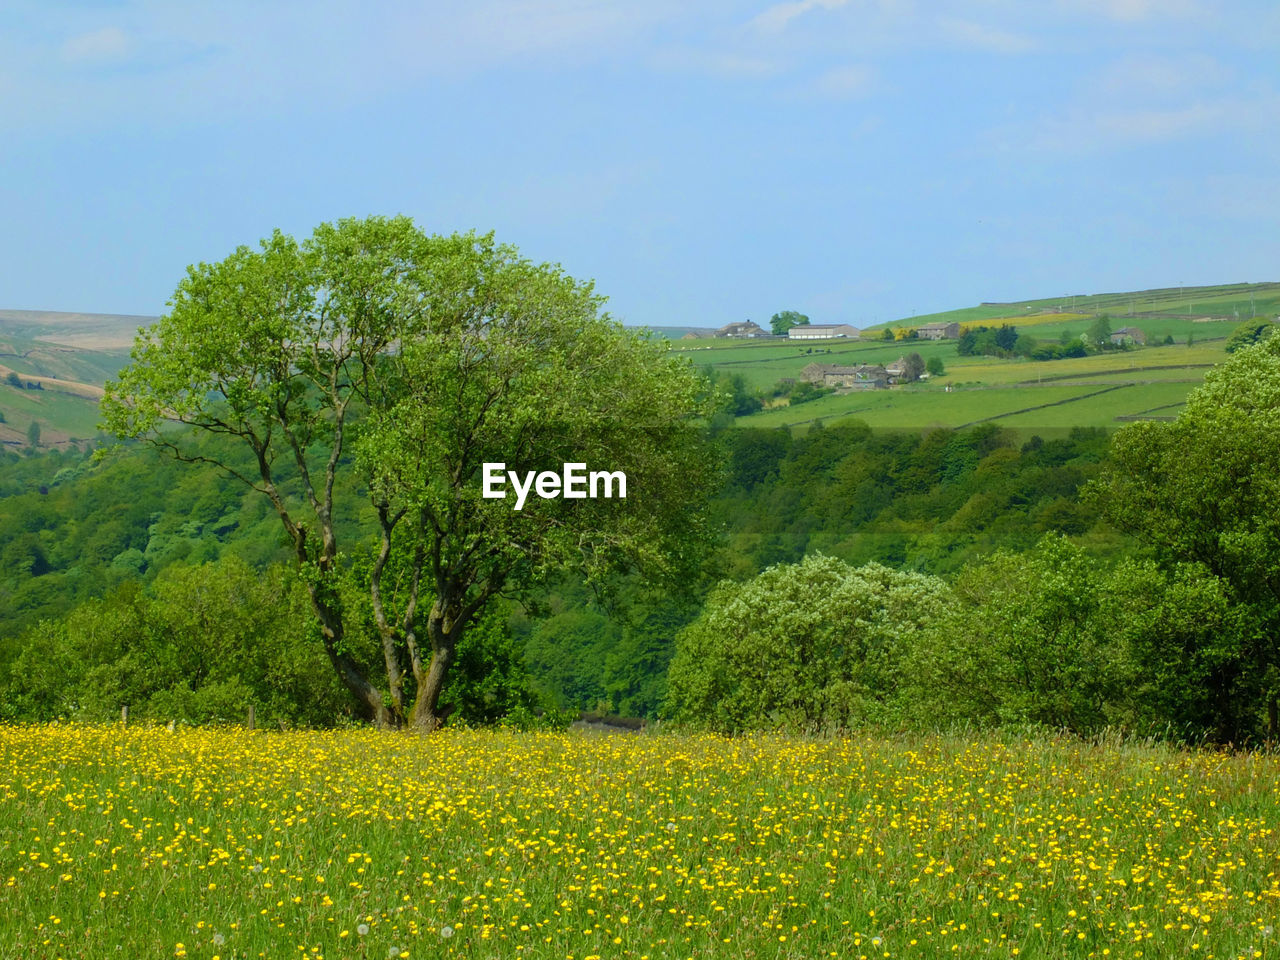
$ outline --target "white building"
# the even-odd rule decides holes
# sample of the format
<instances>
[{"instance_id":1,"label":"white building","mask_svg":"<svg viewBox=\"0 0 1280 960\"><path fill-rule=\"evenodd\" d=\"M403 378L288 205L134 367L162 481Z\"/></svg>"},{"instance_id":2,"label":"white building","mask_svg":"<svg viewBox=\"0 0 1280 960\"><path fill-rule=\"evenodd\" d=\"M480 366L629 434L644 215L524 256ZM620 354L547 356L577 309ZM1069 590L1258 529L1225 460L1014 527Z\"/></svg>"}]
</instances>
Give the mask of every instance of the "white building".
<instances>
[{"instance_id":1,"label":"white building","mask_svg":"<svg viewBox=\"0 0 1280 960\"><path fill-rule=\"evenodd\" d=\"M788 331L787 335L790 340L809 340L843 338L855 339L859 337L859 330L847 324L805 324L791 327Z\"/></svg>"}]
</instances>

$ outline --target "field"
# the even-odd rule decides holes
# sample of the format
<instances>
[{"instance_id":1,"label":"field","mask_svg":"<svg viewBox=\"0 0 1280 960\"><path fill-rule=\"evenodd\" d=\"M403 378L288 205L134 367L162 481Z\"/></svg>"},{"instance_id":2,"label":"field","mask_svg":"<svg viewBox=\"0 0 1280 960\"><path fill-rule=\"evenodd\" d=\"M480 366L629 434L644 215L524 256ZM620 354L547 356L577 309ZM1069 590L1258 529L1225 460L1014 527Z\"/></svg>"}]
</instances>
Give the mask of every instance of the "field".
<instances>
[{"instance_id":1,"label":"field","mask_svg":"<svg viewBox=\"0 0 1280 960\"><path fill-rule=\"evenodd\" d=\"M867 395L847 393L788 409L784 400L756 415L737 418L738 426L806 428L819 419L825 424L857 418L876 428L912 430L959 426L986 419L1025 433L1085 427L1114 428L1151 410L1156 417L1176 414L1176 406L1212 366L1224 359L1226 338L1246 320L1280 315L1280 283L1254 283L1070 296L981 305L903 319L863 329L863 340L810 341L803 345L783 340L673 339L670 348L696 365L740 376L748 390L770 395L784 378L796 379L808 363L886 364L910 352L942 360L946 371L932 382ZM1079 336L1105 311L1113 330L1132 325L1146 332L1147 346L1129 351L1113 351L1078 359L1043 361L958 356L955 341L881 340L885 327L903 332L934 321L957 322L965 326L1010 324L1044 344ZM1045 401L1022 395L1024 388L1056 382L1115 384L1122 381L1129 385L1096 398L1093 391L1080 391L1075 402L1051 406L1043 417L1032 409ZM991 392L957 401L934 387L948 384L956 388L979 387ZM1175 398L1172 381L1186 384ZM815 317L815 323L849 318ZM1154 381L1167 384L1149 390Z\"/></svg>"},{"instance_id":2,"label":"field","mask_svg":"<svg viewBox=\"0 0 1280 960\"><path fill-rule=\"evenodd\" d=\"M0 443L25 444L26 429L33 420L42 425L41 443L45 446L64 443L71 439L90 439L97 435L98 408L96 398L82 397L52 387L37 391L16 388L0 381L0 410L4 415L6 422L0 424Z\"/></svg>"},{"instance_id":3,"label":"field","mask_svg":"<svg viewBox=\"0 0 1280 960\"><path fill-rule=\"evenodd\" d=\"M1196 323L1174 319L1166 322L1176 342L1067 359L1037 362L1022 358L960 357L954 341L833 341L808 348L785 342L701 341L672 344L672 350L699 365L742 376L748 389L766 392L785 377L796 378L808 363L885 364L911 351L943 360L945 372L929 381L886 390L835 394L791 407L784 402L737 420L738 426L804 428L819 420L828 425L857 418L876 428L897 429L953 428L987 420L1024 432L1065 430L1075 426L1115 428L1132 417L1169 416L1210 368L1225 358L1225 337L1238 326L1228 322ZM1056 341L1060 332L1056 323L1030 328L1038 338ZM1088 324L1077 321L1062 327L1077 334Z\"/></svg>"},{"instance_id":4,"label":"field","mask_svg":"<svg viewBox=\"0 0 1280 960\"><path fill-rule=\"evenodd\" d=\"M476 957L602 958L769 957L1280 957L1276 919L1280 914L1280 762L1274 756L1181 752L1165 747L1006 738L796 739L450 731L426 738L368 731L293 733L57 726L0 728L0 875L4 898L0 954L6 957Z\"/></svg>"}]
</instances>

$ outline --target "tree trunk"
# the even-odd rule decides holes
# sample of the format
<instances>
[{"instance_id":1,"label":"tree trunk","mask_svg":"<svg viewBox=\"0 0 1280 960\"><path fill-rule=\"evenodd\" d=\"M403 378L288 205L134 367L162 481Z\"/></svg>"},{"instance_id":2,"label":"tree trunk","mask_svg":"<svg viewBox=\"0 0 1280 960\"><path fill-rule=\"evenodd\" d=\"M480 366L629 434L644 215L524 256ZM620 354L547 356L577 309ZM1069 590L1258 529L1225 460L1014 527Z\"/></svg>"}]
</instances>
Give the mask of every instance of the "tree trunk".
<instances>
[{"instance_id":1,"label":"tree trunk","mask_svg":"<svg viewBox=\"0 0 1280 960\"><path fill-rule=\"evenodd\" d=\"M439 699L462 632L463 626L453 611L457 605L451 604L443 607L438 599L428 616L427 631L432 647L432 653L428 667L419 681L417 695L412 709L409 724L415 730L429 732L439 728L452 711L452 707L442 710L438 709Z\"/></svg>"},{"instance_id":2,"label":"tree trunk","mask_svg":"<svg viewBox=\"0 0 1280 960\"><path fill-rule=\"evenodd\" d=\"M410 719L410 727L427 733L442 726L450 710L442 711L438 710L439 697L442 690L449 666L453 659L454 649L452 644L446 645L434 646L430 662L414 703Z\"/></svg>"},{"instance_id":3,"label":"tree trunk","mask_svg":"<svg viewBox=\"0 0 1280 960\"><path fill-rule=\"evenodd\" d=\"M318 586L308 581L307 587L313 609L320 623L325 650L333 666L344 684L364 709L368 718L373 720L379 728L387 729L397 727L395 714L384 702L381 692L365 677L354 660L339 649L344 630L341 615L323 597Z\"/></svg>"}]
</instances>

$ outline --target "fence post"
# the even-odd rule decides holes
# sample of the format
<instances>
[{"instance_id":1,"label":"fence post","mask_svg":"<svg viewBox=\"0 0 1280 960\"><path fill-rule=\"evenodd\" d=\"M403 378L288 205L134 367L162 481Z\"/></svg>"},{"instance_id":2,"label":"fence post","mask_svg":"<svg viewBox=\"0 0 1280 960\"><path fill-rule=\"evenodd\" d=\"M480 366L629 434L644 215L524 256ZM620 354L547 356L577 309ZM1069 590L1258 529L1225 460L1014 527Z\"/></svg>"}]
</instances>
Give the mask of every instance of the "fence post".
<instances>
[{"instance_id":1,"label":"fence post","mask_svg":"<svg viewBox=\"0 0 1280 960\"><path fill-rule=\"evenodd\" d=\"M248 706L247 728L252 731L256 728L256 720L255 705L251 703Z\"/></svg>"},{"instance_id":2,"label":"fence post","mask_svg":"<svg viewBox=\"0 0 1280 960\"><path fill-rule=\"evenodd\" d=\"M129 709L128 704L121 706L121 726L127 726Z\"/></svg>"}]
</instances>

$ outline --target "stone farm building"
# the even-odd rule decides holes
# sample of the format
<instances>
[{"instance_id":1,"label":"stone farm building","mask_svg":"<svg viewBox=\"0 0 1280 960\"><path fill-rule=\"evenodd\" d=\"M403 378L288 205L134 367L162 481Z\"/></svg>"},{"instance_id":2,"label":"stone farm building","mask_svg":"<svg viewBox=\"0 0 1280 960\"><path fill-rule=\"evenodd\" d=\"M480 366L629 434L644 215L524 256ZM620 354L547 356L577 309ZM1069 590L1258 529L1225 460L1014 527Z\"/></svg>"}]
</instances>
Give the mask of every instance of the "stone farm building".
<instances>
[{"instance_id":1,"label":"stone farm building","mask_svg":"<svg viewBox=\"0 0 1280 960\"><path fill-rule=\"evenodd\" d=\"M790 340L806 340L844 338L855 339L859 337L859 330L848 324L805 324L791 327L788 331L787 335Z\"/></svg>"},{"instance_id":2,"label":"stone farm building","mask_svg":"<svg viewBox=\"0 0 1280 960\"><path fill-rule=\"evenodd\" d=\"M931 322L917 328L918 339L936 340L951 339L958 339L960 335L960 325L956 322L945 323L941 322Z\"/></svg>"},{"instance_id":3,"label":"stone farm building","mask_svg":"<svg viewBox=\"0 0 1280 960\"><path fill-rule=\"evenodd\" d=\"M754 338L768 335L761 327L752 321L747 321L730 323L718 329L715 336L720 337Z\"/></svg>"},{"instance_id":4,"label":"stone farm building","mask_svg":"<svg viewBox=\"0 0 1280 960\"><path fill-rule=\"evenodd\" d=\"M854 390L877 389L888 388L890 381L890 377L883 366L867 365L848 366L833 364L811 363L801 370L800 379L824 387L844 388Z\"/></svg>"},{"instance_id":5,"label":"stone farm building","mask_svg":"<svg viewBox=\"0 0 1280 960\"><path fill-rule=\"evenodd\" d=\"M1140 345L1145 345L1145 333L1140 328L1132 327L1123 327L1114 331L1110 336L1110 341L1114 344L1121 344L1130 343Z\"/></svg>"}]
</instances>

